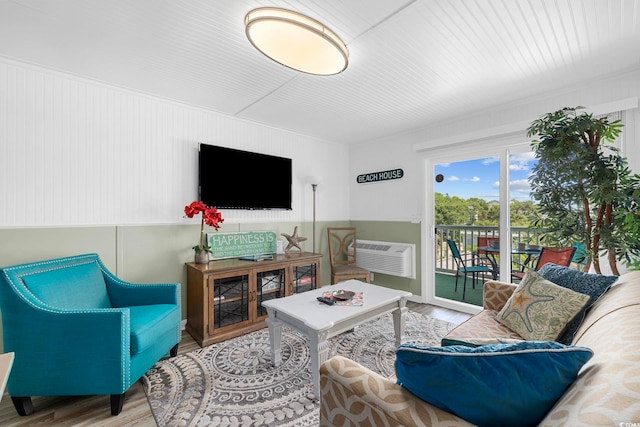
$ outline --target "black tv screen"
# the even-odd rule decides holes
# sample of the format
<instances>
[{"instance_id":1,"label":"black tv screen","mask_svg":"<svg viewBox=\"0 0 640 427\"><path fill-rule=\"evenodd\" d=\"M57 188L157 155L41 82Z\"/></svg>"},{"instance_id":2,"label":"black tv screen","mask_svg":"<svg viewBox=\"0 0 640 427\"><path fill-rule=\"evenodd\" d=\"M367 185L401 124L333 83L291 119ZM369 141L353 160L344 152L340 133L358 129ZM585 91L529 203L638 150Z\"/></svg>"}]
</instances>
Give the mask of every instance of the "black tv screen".
<instances>
[{"instance_id":1,"label":"black tv screen","mask_svg":"<svg viewBox=\"0 0 640 427\"><path fill-rule=\"evenodd\" d=\"M199 144L199 188L200 198L205 204L219 208L256 210L271 209L281 209L290 210L292 206L292 160L287 158L205 144Z\"/></svg>"}]
</instances>

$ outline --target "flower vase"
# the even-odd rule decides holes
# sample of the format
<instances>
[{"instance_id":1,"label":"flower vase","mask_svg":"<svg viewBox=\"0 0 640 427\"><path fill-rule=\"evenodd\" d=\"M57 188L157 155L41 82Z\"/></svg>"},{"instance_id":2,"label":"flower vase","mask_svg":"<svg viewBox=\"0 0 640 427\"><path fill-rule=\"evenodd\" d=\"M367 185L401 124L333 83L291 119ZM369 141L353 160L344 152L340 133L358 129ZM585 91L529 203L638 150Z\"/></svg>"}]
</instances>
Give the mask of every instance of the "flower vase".
<instances>
[{"instance_id":1,"label":"flower vase","mask_svg":"<svg viewBox=\"0 0 640 427\"><path fill-rule=\"evenodd\" d=\"M195 263L198 264L205 264L209 263L210 255L208 251L201 251L195 254Z\"/></svg>"}]
</instances>

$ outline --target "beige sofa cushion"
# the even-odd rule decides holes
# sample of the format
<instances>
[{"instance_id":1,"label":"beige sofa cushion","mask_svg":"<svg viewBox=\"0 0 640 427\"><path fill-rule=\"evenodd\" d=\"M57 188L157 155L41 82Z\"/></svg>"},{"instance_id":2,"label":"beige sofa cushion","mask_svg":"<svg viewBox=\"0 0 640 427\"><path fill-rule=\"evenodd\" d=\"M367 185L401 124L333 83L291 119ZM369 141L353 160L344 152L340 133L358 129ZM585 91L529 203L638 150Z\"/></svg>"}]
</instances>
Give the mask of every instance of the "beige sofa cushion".
<instances>
[{"instance_id":1,"label":"beige sofa cushion","mask_svg":"<svg viewBox=\"0 0 640 427\"><path fill-rule=\"evenodd\" d=\"M344 427L415 426L471 426L473 425L458 417L419 399L399 385L360 365L355 361L339 356L334 356L320 366L321 386L320 426L325 427L340 426Z\"/></svg>"},{"instance_id":2,"label":"beige sofa cushion","mask_svg":"<svg viewBox=\"0 0 640 427\"><path fill-rule=\"evenodd\" d=\"M495 281L487 281L483 287L483 300L484 310L457 326L444 337L441 343L442 346L464 343L468 343L478 345L501 342L512 342L525 340L520 335L495 320L498 312L502 309L509 298L517 287L516 285Z\"/></svg>"},{"instance_id":3,"label":"beige sofa cushion","mask_svg":"<svg viewBox=\"0 0 640 427\"><path fill-rule=\"evenodd\" d=\"M623 310L625 307L636 306L640 303L640 271L634 271L621 276L603 296L590 308L585 319L580 327L577 331L574 337L573 343L576 344L581 340L581 336L590 328L614 311Z\"/></svg>"},{"instance_id":4,"label":"beige sofa cushion","mask_svg":"<svg viewBox=\"0 0 640 427\"><path fill-rule=\"evenodd\" d=\"M553 408L543 422L543 426L617 426L640 421L640 324L640 272L632 272L622 276L603 297L597 301L588 313L586 318L576 334L574 344L591 348L594 352L594 356L582 369L577 379Z\"/></svg>"},{"instance_id":5,"label":"beige sofa cushion","mask_svg":"<svg viewBox=\"0 0 640 427\"><path fill-rule=\"evenodd\" d=\"M640 341L640 329L632 317L640 318L640 306L613 312L607 318L606 325L591 328L584 333L580 344L593 348L595 356L583 368L577 379L556 404L544 421L544 425L579 426L617 426L627 422L640 421L640 354L637 350L637 345ZM636 343L631 347L628 343Z\"/></svg>"},{"instance_id":6,"label":"beige sofa cushion","mask_svg":"<svg viewBox=\"0 0 640 427\"><path fill-rule=\"evenodd\" d=\"M483 287L483 308L487 310L500 311L504 306L517 287L517 285L513 284L495 281L487 281Z\"/></svg>"},{"instance_id":7,"label":"beige sofa cushion","mask_svg":"<svg viewBox=\"0 0 640 427\"><path fill-rule=\"evenodd\" d=\"M454 345L464 343L478 344L479 345L488 343L521 341L524 340L521 336L496 320L497 311L486 309L459 325L449 332L441 342L442 346Z\"/></svg>"}]
</instances>

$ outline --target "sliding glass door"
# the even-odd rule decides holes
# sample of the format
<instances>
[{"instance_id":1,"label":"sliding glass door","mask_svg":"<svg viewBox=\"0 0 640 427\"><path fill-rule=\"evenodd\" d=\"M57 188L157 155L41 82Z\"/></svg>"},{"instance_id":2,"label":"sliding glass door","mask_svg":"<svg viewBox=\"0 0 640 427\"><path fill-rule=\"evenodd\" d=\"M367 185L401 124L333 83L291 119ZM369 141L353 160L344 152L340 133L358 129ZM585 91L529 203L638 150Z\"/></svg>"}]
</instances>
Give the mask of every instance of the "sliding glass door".
<instances>
[{"instance_id":1,"label":"sliding glass door","mask_svg":"<svg viewBox=\"0 0 640 427\"><path fill-rule=\"evenodd\" d=\"M426 200L425 213L426 271L431 272L425 283L428 300L434 304L467 311L472 311L482 306L482 285L487 280L495 279L510 282L512 269L526 258L512 252L519 244L534 244L537 238L529 234L528 229L532 208L528 179L534 160L528 145L507 149L484 150L480 153L446 154L435 155L426 161L425 186Z\"/></svg>"},{"instance_id":2,"label":"sliding glass door","mask_svg":"<svg viewBox=\"0 0 640 427\"><path fill-rule=\"evenodd\" d=\"M493 156L446 162L435 162L433 166L434 180L434 189L433 196L436 262L434 282L435 286L435 297L443 299L482 306L482 285L485 280L497 277L499 269L499 254L500 194L499 187L500 177L499 158Z\"/></svg>"},{"instance_id":3,"label":"sliding glass door","mask_svg":"<svg viewBox=\"0 0 640 427\"><path fill-rule=\"evenodd\" d=\"M531 190L528 178L536 162L533 151L510 153L508 157L510 178L509 193L509 208L510 250L511 270L508 275L502 275L501 280L509 282L513 279L519 281L518 273L523 273L526 267L533 267L536 260L538 248L543 244L541 231L533 227L532 219L535 215L536 206L530 195Z\"/></svg>"}]
</instances>

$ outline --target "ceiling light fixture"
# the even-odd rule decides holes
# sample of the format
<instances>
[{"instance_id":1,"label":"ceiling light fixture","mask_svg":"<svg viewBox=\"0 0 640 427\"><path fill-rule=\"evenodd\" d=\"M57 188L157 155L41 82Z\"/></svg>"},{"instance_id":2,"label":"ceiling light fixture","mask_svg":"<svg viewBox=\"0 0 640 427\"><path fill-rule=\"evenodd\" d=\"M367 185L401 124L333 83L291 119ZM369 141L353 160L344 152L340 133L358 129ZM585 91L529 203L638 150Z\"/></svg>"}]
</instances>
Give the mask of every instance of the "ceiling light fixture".
<instances>
[{"instance_id":1,"label":"ceiling light fixture","mask_svg":"<svg viewBox=\"0 0 640 427\"><path fill-rule=\"evenodd\" d=\"M332 31L316 20L296 12L279 8L266 7L254 9L246 14L245 21L245 29L247 37L253 46L267 57L287 67L306 73L318 75L332 75L337 74L345 70L348 64L348 51L343 41Z\"/></svg>"}]
</instances>

